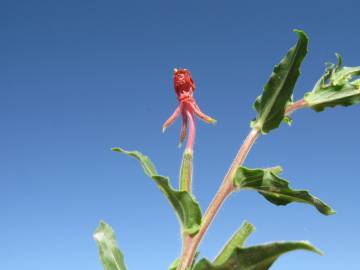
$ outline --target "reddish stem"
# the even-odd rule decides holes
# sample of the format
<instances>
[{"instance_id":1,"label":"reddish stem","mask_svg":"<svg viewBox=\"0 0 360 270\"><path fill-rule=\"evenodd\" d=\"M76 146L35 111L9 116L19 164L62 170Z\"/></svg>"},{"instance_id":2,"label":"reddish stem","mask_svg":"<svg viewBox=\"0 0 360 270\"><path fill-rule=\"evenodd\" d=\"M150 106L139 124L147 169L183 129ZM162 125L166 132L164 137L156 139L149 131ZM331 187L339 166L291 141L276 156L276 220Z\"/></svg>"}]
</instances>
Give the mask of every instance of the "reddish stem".
<instances>
[{"instance_id":1,"label":"reddish stem","mask_svg":"<svg viewBox=\"0 0 360 270\"><path fill-rule=\"evenodd\" d=\"M238 166L239 166L243 163L251 148L254 143L260 134L260 132L256 130L251 130L240 149L230 167L227 173L224 178L223 182L213 200L210 204L203 218L202 225L198 233L193 237L186 235L184 238L183 251L179 265L177 269L184 270L191 266L194 257L198 246L202 239L209 226L216 215L222 204L229 195L234 189L232 181L233 176Z\"/></svg>"},{"instance_id":2,"label":"reddish stem","mask_svg":"<svg viewBox=\"0 0 360 270\"><path fill-rule=\"evenodd\" d=\"M228 170L220 187L214 198L210 204L203 218L202 224L200 229L198 233L193 237L185 235L183 239L183 248L181 257L177 270L186 270L191 266L198 246L212 221L221 207L221 206L226 199L234 190L234 188L232 180L237 168L243 164L247 156L259 135L261 131L254 129L249 133L239 150L229 169ZM301 99L288 107L285 112L287 116L296 110L302 108L307 107L305 100Z\"/></svg>"},{"instance_id":3,"label":"reddish stem","mask_svg":"<svg viewBox=\"0 0 360 270\"><path fill-rule=\"evenodd\" d=\"M303 99L301 99L295 102L291 105L286 108L285 113L287 115L291 114L292 113L296 110L306 107L307 107L307 104L305 100Z\"/></svg>"}]
</instances>

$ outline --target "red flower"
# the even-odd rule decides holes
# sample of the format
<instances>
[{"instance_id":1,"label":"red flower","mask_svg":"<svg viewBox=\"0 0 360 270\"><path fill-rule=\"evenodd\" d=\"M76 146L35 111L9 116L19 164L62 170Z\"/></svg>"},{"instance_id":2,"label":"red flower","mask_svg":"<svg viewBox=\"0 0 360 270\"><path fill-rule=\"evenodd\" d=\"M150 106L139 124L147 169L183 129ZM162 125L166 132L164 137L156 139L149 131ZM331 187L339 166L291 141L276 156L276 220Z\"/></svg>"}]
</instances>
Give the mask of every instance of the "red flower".
<instances>
[{"instance_id":1,"label":"red flower","mask_svg":"<svg viewBox=\"0 0 360 270\"><path fill-rule=\"evenodd\" d=\"M207 123L215 123L216 120L208 116L201 111L195 100L193 96L195 89L195 84L191 76L191 72L186 69L179 69L181 70L174 69L174 74L173 78L175 91L179 102L179 104L174 113L170 117L163 125L163 132L178 118L181 112L182 118L182 124L180 136L180 147L186 137L187 127L189 124L189 135L187 144L186 148L192 151L195 137L195 126L194 115L198 116L199 118Z\"/></svg>"}]
</instances>

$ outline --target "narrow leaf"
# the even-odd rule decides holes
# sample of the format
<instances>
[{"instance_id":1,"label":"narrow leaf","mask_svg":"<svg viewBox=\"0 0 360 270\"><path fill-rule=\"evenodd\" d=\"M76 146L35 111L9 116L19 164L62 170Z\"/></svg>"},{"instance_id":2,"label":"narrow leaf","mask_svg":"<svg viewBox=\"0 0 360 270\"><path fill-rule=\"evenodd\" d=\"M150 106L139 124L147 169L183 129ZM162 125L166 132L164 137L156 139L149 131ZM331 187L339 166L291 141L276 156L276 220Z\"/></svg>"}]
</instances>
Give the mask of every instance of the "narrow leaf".
<instances>
[{"instance_id":1,"label":"narrow leaf","mask_svg":"<svg viewBox=\"0 0 360 270\"><path fill-rule=\"evenodd\" d=\"M154 180L159 188L169 201L176 213L182 225L183 232L193 235L197 233L200 227L201 221L201 210L199 205L193 196L189 192L185 191L179 191L174 189L171 185L168 178L157 174L155 167L149 158L137 151L126 151L120 148L113 148L112 151L123 153L133 157L137 159L140 163L143 168L145 173Z\"/></svg>"},{"instance_id":2,"label":"narrow leaf","mask_svg":"<svg viewBox=\"0 0 360 270\"><path fill-rule=\"evenodd\" d=\"M342 59L340 55L336 54L338 61L337 65L329 64L325 71L325 73L318 81L311 92L305 93L304 99L308 105L308 106L318 112L323 111L326 107L344 106L348 106L360 103L360 79L354 79L354 76L360 76L360 66L356 67L346 67L342 66Z\"/></svg>"},{"instance_id":3,"label":"narrow leaf","mask_svg":"<svg viewBox=\"0 0 360 270\"><path fill-rule=\"evenodd\" d=\"M284 119L285 117L285 109L292 101L292 96L294 88L300 72L300 66L307 53L308 38L304 32L300 30L294 30L298 35L298 40L296 45L289 50L287 54L274 69L267 83L264 87L263 93L258 97L253 105L258 114L256 119L252 121L251 126L254 128L262 131L262 133L267 133L273 129L277 128ZM284 120L289 123L288 119Z\"/></svg>"},{"instance_id":4,"label":"narrow leaf","mask_svg":"<svg viewBox=\"0 0 360 270\"><path fill-rule=\"evenodd\" d=\"M168 270L176 270L180 261L180 259L178 258L174 260L169 267Z\"/></svg>"},{"instance_id":5,"label":"narrow leaf","mask_svg":"<svg viewBox=\"0 0 360 270\"><path fill-rule=\"evenodd\" d=\"M160 189L167 198L175 210L180 220L183 227L183 232L191 235L195 235L199 231L201 222L201 210L198 203L197 203L192 195L186 191L178 191L171 187L170 183L168 178L161 176L156 175L152 177L155 181Z\"/></svg>"},{"instance_id":6,"label":"narrow leaf","mask_svg":"<svg viewBox=\"0 0 360 270\"><path fill-rule=\"evenodd\" d=\"M107 224L105 222L101 221L93 236L95 240L98 247L101 261L105 270L126 270L123 254L122 254L117 245L117 244L114 232L111 227Z\"/></svg>"},{"instance_id":7,"label":"narrow leaf","mask_svg":"<svg viewBox=\"0 0 360 270\"><path fill-rule=\"evenodd\" d=\"M234 185L239 188L246 189L252 189L257 191L267 199L267 200L276 205L286 205L293 202L297 202L309 204L315 206L319 212L325 215L330 215L336 212L326 204L305 190L293 190L289 187L289 183L275 174L271 169L251 169L244 167L239 167L236 172L234 179Z\"/></svg>"},{"instance_id":8,"label":"narrow leaf","mask_svg":"<svg viewBox=\"0 0 360 270\"><path fill-rule=\"evenodd\" d=\"M112 148L111 150L115 152L123 153L133 157L139 161L144 171L144 172L147 176L151 177L158 174L155 167L149 158L138 151L127 151L120 148Z\"/></svg>"},{"instance_id":9,"label":"narrow leaf","mask_svg":"<svg viewBox=\"0 0 360 270\"><path fill-rule=\"evenodd\" d=\"M244 221L242 225L238 231L232 236L223 249L215 259L213 264L217 265L221 264L228 260L235 248L241 248L244 244L249 235L255 230L255 227L251 224L246 221Z\"/></svg>"},{"instance_id":10,"label":"narrow leaf","mask_svg":"<svg viewBox=\"0 0 360 270\"><path fill-rule=\"evenodd\" d=\"M301 249L311 251L320 254L322 253L314 247L309 243L305 241L301 241L299 242L278 242L244 248L235 248L231 255L226 261L221 264L216 265L210 262L206 259L202 259L195 265L194 270L265 270L269 269L279 256L285 253L292 251Z\"/></svg>"}]
</instances>

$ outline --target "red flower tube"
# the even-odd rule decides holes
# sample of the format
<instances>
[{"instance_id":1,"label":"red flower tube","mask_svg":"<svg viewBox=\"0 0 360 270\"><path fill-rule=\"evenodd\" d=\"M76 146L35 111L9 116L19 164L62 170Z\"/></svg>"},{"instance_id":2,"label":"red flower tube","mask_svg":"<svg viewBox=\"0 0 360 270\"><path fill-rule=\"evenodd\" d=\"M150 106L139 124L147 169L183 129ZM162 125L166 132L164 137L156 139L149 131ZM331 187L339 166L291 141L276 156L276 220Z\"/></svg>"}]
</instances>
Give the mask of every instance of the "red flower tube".
<instances>
[{"instance_id":1,"label":"red flower tube","mask_svg":"<svg viewBox=\"0 0 360 270\"><path fill-rule=\"evenodd\" d=\"M177 97L179 104L174 113L170 117L163 125L163 133L167 127L171 125L181 114L182 116L182 124L180 136L180 146L185 139L187 131L189 125L189 134L186 149L192 152L195 138L195 115L205 122L208 123L215 123L216 120L205 114L201 111L195 100L193 96L195 89L195 84L191 76L191 72L186 69L174 69L174 86Z\"/></svg>"}]
</instances>

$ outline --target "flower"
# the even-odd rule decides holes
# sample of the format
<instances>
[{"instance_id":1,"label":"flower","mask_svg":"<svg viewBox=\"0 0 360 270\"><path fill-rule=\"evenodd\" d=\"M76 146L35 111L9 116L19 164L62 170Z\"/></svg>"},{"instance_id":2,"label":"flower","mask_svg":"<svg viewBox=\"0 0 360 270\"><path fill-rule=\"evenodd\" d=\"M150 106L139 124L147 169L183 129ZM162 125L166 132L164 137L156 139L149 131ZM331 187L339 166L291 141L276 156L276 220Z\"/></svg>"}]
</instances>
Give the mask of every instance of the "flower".
<instances>
[{"instance_id":1,"label":"flower","mask_svg":"<svg viewBox=\"0 0 360 270\"><path fill-rule=\"evenodd\" d=\"M195 138L195 123L194 118L195 115L205 122L208 123L216 123L216 120L205 114L201 111L195 100L193 96L195 89L195 84L192 78L190 71L186 69L174 69L174 74L173 76L175 92L176 93L179 104L175 111L163 125L163 132L182 114L182 124L180 136L180 142L179 146L181 146L186 137L187 129L189 125L189 135L187 144L186 149L192 151Z\"/></svg>"}]
</instances>

